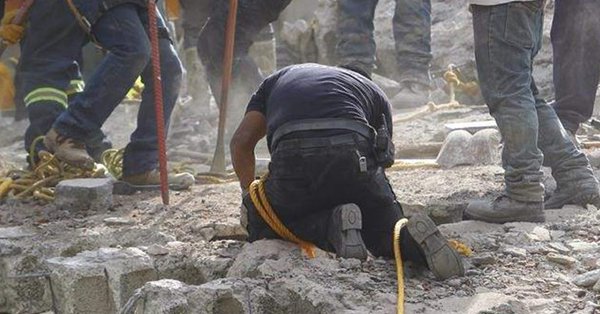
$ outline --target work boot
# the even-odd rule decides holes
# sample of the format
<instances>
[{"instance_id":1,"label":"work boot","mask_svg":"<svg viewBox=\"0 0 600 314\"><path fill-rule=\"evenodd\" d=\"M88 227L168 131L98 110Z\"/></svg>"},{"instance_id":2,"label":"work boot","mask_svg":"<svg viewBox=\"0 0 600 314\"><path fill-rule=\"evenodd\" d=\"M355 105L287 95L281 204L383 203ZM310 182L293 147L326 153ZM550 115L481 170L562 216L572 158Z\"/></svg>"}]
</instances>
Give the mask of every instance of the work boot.
<instances>
[{"instance_id":1,"label":"work boot","mask_svg":"<svg viewBox=\"0 0 600 314\"><path fill-rule=\"evenodd\" d=\"M151 188L160 186L160 174L158 170L153 170L142 173L134 175L122 176L121 181L125 182L132 186L137 187L149 187ZM169 174L168 179L169 187L174 190L184 190L189 188L195 183L195 179L193 175L186 172L176 174Z\"/></svg>"},{"instance_id":2,"label":"work boot","mask_svg":"<svg viewBox=\"0 0 600 314\"><path fill-rule=\"evenodd\" d=\"M65 162L70 165L87 170L93 170L95 166L94 159L88 154L84 143L59 134L52 128L46 135L44 139L44 145L60 160Z\"/></svg>"},{"instance_id":3,"label":"work boot","mask_svg":"<svg viewBox=\"0 0 600 314\"><path fill-rule=\"evenodd\" d=\"M440 232L433 221L427 215L421 214L414 214L408 221L406 225L408 232L415 242L426 260L428 268L430 269L438 280L444 280L453 276L464 276L464 268L462 258L457 251L450 247L447 240Z\"/></svg>"},{"instance_id":4,"label":"work boot","mask_svg":"<svg viewBox=\"0 0 600 314\"><path fill-rule=\"evenodd\" d=\"M419 83L407 82L402 83L401 91L392 98L390 102L395 109L407 109L419 107L424 106L430 101L430 89L427 85Z\"/></svg>"},{"instance_id":5,"label":"work boot","mask_svg":"<svg viewBox=\"0 0 600 314\"><path fill-rule=\"evenodd\" d=\"M337 257L350 258L356 258L360 260L366 260L368 253L361 235L362 223L362 218L360 208L355 204L344 204L334 208L329 221L327 237L329 242L335 249Z\"/></svg>"},{"instance_id":6,"label":"work boot","mask_svg":"<svg viewBox=\"0 0 600 314\"><path fill-rule=\"evenodd\" d=\"M544 204L545 209L559 209L568 204L585 207L589 204L593 205L598 208L600 208L600 192L598 184L595 182L585 182L581 183L574 183L569 188L557 189L552 196L547 199Z\"/></svg>"},{"instance_id":7,"label":"work boot","mask_svg":"<svg viewBox=\"0 0 600 314\"><path fill-rule=\"evenodd\" d=\"M487 201L475 201L470 203L465 211L465 216L470 219L493 223L522 222L545 222L544 207L544 202L524 202L511 199L507 196L503 195L491 202Z\"/></svg>"}]
</instances>

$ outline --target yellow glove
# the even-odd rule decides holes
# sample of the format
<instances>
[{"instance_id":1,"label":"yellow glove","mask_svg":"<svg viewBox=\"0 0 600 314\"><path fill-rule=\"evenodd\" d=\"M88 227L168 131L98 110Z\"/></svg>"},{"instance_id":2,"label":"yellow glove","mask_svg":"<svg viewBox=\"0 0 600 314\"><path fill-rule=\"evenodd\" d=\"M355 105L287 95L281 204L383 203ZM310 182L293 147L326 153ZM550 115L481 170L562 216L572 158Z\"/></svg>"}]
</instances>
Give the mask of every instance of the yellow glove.
<instances>
[{"instance_id":1,"label":"yellow glove","mask_svg":"<svg viewBox=\"0 0 600 314\"><path fill-rule=\"evenodd\" d=\"M5 41L11 44L17 43L23 37L24 31L24 27L16 24L11 24L12 21L17 14L17 10L13 10L6 13L3 18L0 22L1 26L0 27L0 38Z\"/></svg>"}]
</instances>

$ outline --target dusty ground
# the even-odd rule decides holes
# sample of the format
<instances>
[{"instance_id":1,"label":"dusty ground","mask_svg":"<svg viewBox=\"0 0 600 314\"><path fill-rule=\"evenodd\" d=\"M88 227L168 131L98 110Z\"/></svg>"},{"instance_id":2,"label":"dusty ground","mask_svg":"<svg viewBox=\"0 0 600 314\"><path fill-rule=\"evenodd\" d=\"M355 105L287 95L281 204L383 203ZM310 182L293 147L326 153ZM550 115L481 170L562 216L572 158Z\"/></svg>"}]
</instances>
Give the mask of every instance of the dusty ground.
<instances>
[{"instance_id":1,"label":"dusty ground","mask_svg":"<svg viewBox=\"0 0 600 314\"><path fill-rule=\"evenodd\" d=\"M170 282L156 291L177 291L187 299L188 313L209 312L206 304L199 307L194 300L199 292L206 301L214 297L206 291L224 291L211 308L214 313L259 312L264 313L393 313L395 308L396 276L393 261L371 258L362 264L355 260L336 259L330 254L320 253L317 259L308 261L294 245L270 241L247 245L239 221L239 189L236 182L220 184L197 184L189 191L171 192L171 206L161 206L159 194L150 192L127 196L115 196L114 205L107 214L75 213L58 210L51 204L0 202L0 313L38 313L56 310L47 292L49 288L43 278L48 270L43 261L54 256L72 257L84 251L94 251L104 247L122 248L137 247L152 257L160 279L176 279L184 283L184 288ZM587 209L572 207L547 212L547 222L540 224L517 223L497 225L462 220L462 210L471 199L494 198L502 189L502 168L498 165L457 167L452 169L421 169L389 172L389 179L407 214L425 211L437 221L445 234L471 246L475 255L466 259L468 269L465 277L436 282L428 271L406 267L406 300L408 313L598 313L600 308L599 285L581 283L577 275L600 269L600 214L596 208ZM175 113L169 141L171 167L187 166L196 173L208 171L214 143L217 112L214 103L188 103ZM462 0L454 2L434 1L434 69L444 68L450 62L472 67L470 17ZM442 142L448 133L444 123L491 120L481 102L464 108L434 113L412 121L395 125L395 142L398 147L421 143ZM26 125L8 118L0 118L0 174L8 169L25 166L21 137ZM129 134L134 127L136 105L123 105L111 118L105 128L117 148L125 145ZM545 49L538 60L538 80L545 95L552 95L549 49ZM154 300L148 296L144 299L148 307L138 313L152 313L147 308L170 300L159 293ZM378 31L378 43L383 49L390 46L383 35L390 32ZM235 307L222 299L244 300ZM394 59L381 55L382 63ZM389 6L392 1L382 1L381 7ZM321 0L321 9L330 2ZM383 29L383 21L378 21L378 29ZM266 157L264 148L259 155Z\"/></svg>"}]
</instances>

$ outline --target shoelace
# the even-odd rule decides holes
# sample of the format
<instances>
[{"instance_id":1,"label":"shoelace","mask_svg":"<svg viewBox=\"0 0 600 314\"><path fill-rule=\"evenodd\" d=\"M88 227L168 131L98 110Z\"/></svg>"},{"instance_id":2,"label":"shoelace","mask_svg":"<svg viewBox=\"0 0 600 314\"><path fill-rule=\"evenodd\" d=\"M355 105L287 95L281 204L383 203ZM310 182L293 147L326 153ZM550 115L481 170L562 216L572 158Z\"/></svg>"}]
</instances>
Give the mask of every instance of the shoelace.
<instances>
[{"instance_id":1,"label":"shoelace","mask_svg":"<svg viewBox=\"0 0 600 314\"><path fill-rule=\"evenodd\" d=\"M83 142L77 141L71 138L61 135L57 135L56 140L57 144L62 145L66 143L67 144L79 149L85 149L85 145Z\"/></svg>"}]
</instances>

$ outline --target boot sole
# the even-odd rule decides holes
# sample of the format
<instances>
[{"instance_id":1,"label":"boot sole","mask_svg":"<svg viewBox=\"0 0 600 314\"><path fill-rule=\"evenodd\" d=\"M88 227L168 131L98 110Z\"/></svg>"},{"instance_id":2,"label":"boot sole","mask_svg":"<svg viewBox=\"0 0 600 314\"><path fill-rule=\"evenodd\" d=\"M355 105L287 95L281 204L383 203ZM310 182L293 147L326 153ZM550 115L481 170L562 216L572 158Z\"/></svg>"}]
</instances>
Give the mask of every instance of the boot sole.
<instances>
[{"instance_id":1,"label":"boot sole","mask_svg":"<svg viewBox=\"0 0 600 314\"><path fill-rule=\"evenodd\" d=\"M139 191L160 191L160 185L134 185L124 181L118 181L114 182L113 187L113 194L118 195L130 195L134 194ZM168 185L170 190L179 191L184 190L188 188L181 185L172 184Z\"/></svg>"},{"instance_id":2,"label":"boot sole","mask_svg":"<svg viewBox=\"0 0 600 314\"><path fill-rule=\"evenodd\" d=\"M544 213L533 215L513 216L509 218L497 218L491 217L474 215L474 214L466 212L466 217L471 220L476 220L491 223L496 223L500 224L512 222L544 222L546 221Z\"/></svg>"},{"instance_id":3,"label":"boot sole","mask_svg":"<svg viewBox=\"0 0 600 314\"><path fill-rule=\"evenodd\" d=\"M428 216L421 214L417 214L410 218L406 226L410 234L423 251L430 270L431 270L437 279L443 280L453 276L460 276L464 275L464 268L461 256L453 248L449 246L447 239L440 233L436 225Z\"/></svg>"},{"instance_id":4,"label":"boot sole","mask_svg":"<svg viewBox=\"0 0 600 314\"><path fill-rule=\"evenodd\" d=\"M544 207L547 209L560 209L566 205L572 204L573 205L578 205L584 207L586 207L588 204L593 205L598 208L600 208L600 194L594 191L587 193L582 193L581 195L570 198L565 200L561 202L555 202L559 205L554 205L554 203L549 203L550 205Z\"/></svg>"},{"instance_id":5,"label":"boot sole","mask_svg":"<svg viewBox=\"0 0 600 314\"><path fill-rule=\"evenodd\" d=\"M362 260L366 260L368 253L366 247L361 236L362 222L361 212L357 205L353 204L344 204L334 208L331 216L327 235L329 242L334 246L337 257L350 258L356 258Z\"/></svg>"}]
</instances>

